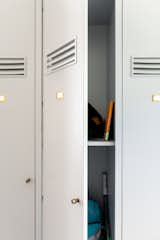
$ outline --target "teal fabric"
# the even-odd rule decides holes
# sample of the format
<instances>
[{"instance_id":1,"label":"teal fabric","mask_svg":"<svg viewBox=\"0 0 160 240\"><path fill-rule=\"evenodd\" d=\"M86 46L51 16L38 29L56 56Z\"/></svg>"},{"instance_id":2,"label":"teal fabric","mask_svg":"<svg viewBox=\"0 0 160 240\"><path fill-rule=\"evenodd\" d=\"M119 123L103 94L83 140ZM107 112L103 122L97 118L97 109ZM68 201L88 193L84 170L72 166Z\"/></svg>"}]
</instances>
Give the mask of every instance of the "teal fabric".
<instances>
[{"instance_id":1,"label":"teal fabric","mask_svg":"<svg viewBox=\"0 0 160 240\"><path fill-rule=\"evenodd\" d=\"M96 223L101 221L101 214L99 205L96 201L92 200L89 200L88 203L88 223Z\"/></svg>"},{"instance_id":2,"label":"teal fabric","mask_svg":"<svg viewBox=\"0 0 160 240\"><path fill-rule=\"evenodd\" d=\"M89 238L95 235L101 228L101 224L99 223L95 223L97 224L89 224L88 227L88 238Z\"/></svg>"},{"instance_id":3,"label":"teal fabric","mask_svg":"<svg viewBox=\"0 0 160 240\"><path fill-rule=\"evenodd\" d=\"M93 200L89 200L88 203L88 238L89 238L95 235L101 228L101 213L99 204L95 201Z\"/></svg>"}]
</instances>

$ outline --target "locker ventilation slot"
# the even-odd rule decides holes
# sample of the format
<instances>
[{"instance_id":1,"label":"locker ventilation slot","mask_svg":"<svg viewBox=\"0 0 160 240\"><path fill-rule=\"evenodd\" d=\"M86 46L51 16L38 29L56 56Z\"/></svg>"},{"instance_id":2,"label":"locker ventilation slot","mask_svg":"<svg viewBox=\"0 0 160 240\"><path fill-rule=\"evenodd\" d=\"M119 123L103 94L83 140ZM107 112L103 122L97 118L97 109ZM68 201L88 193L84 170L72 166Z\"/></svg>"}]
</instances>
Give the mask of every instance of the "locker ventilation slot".
<instances>
[{"instance_id":1,"label":"locker ventilation slot","mask_svg":"<svg viewBox=\"0 0 160 240\"><path fill-rule=\"evenodd\" d=\"M150 76L160 76L160 58L156 57L132 57L131 61L132 63L132 76Z\"/></svg>"},{"instance_id":2,"label":"locker ventilation slot","mask_svg":"<svg viewBox=\"0 0 160 240\"><path fill-rule=\"evenodd\" d=\"M76 49L77 44L76 43L76 38L74 38L74 39L61 46L52 52L47 55L47 74L52 73L65 67L71 66L71 65L76 63L77 58Z\"/></svg>"},{"instance_id":3,"label":"locker ventilation slot","mask_svg":"<svg viewBox=\"0 0 160 240\"><path fill-rule=\"evenodd\" d=\"M25 74L25 58L0 58L0 76L6 76L10 77L15 76L24 76Z\"/></svg>"}]
</instances>

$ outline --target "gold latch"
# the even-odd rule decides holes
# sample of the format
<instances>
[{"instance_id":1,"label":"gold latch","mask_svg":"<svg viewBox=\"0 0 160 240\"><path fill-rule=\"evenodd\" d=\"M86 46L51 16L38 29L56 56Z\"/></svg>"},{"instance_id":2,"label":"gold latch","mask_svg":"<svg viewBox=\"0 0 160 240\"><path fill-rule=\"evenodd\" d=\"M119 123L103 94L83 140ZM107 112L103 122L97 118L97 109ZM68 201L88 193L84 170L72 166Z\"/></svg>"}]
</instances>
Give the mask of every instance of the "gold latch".
<instances>
[{"instance_id":1,"label":"gold latch","mask_svg":"<svg viewBox=\"0 0 160 240\"><path fill-rule=\"evenodd\" d=\"M153 95L152 96L152 102L160 102L160 94L155 94Z\"/></svg>"}]
</instances>

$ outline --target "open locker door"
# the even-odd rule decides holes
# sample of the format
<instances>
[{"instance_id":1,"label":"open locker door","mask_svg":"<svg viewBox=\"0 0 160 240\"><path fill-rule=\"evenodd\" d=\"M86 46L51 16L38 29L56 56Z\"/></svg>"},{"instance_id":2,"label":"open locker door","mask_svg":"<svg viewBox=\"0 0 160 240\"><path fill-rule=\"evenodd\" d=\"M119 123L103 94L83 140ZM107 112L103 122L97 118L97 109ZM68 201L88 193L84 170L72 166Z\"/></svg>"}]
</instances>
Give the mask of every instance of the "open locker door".
<instances>
[{"instance_id":1,"label":"open locker door","mask_svg":"<svg viewBox=\"0 0 160 240\"><path fill-rule=\"evenodd\" d=\"M83 235L84 201L83 197L84 187L84 131L84 80L85 54L85 32L86 26L85 19L85 11L87 10L85 6L85 0L78 1L72 0L44 0L44 80L43 85L44 89L43 96L43 127L44 133L43 156L43 240L51 240L55 239L60 240L83 240Z\"/></svg>"},{"instance_id":2,"label":"open locker door","mask_svg":"<svg viewBox=\"0 0 160 240\"><path fill-rule=\"evenodd\" d=\"M160 135L160 27L160 0L123 0L123 17L124 23L123 27L124 31L123 43L124 55L124 69L123 96L124 104L123 139L123 226L123 240L156 240L160 239L160 188L159 184L160 180L160 143L159 139Z\"/></svg>"}]
</instances>

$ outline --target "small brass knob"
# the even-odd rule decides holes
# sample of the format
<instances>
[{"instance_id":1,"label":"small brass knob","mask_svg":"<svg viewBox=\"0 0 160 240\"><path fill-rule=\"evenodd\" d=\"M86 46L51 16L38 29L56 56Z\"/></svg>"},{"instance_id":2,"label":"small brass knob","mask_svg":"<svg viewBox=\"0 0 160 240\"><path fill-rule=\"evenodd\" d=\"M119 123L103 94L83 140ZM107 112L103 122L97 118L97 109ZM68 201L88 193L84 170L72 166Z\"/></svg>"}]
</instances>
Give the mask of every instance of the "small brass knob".
<instances>
[{"instance_id":1,"label":"small brass knob","mask_svg":"<svg viewBox=\"0 0 160 240\"><path fill-rule=\"evenodd\" d=\"M72 204L76 204L80 203L80 199L76 198L74 199L72 199L71 202Z\"/></svg>"},{"instance_id":2,"label":"small brass knob","mask_svg":"<svg viewBox=\"0 0 160 240\"><path fill-rule=\"evenodd\" d=\"M25 182L26 182L26 184L30 183L31 182L31 178L27 178Z\"/></svg>"}]
</instances>

